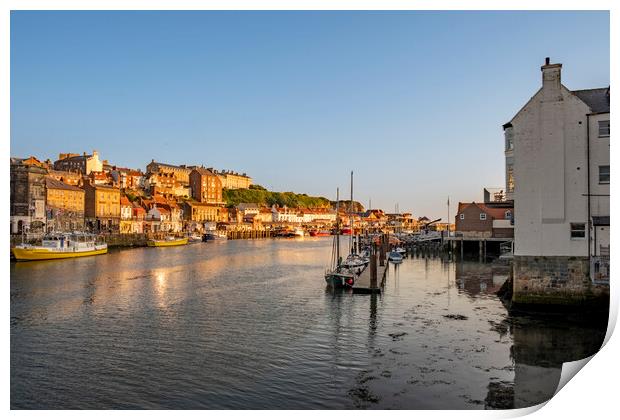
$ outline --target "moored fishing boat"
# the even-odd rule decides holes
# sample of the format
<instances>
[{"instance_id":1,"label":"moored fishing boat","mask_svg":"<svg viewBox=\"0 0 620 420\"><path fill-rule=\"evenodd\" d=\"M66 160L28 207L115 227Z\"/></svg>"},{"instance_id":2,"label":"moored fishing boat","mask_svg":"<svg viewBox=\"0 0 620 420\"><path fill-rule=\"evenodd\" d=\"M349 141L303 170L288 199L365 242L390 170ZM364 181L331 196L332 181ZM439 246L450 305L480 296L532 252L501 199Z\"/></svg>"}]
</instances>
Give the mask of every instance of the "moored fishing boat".
<instances>
[{"instance_id":1,"label":"moored fishing boat","mask_svg":"<svg viewBox=\"0 0 620 420\"><path fill-rule=\"evenodd\" d=\"M202 240L202 236L198 234L193 234L188 237L188 241L191 243L195 243L203 241Z\"/></svg>"},{"instance_id":2,"label":"moored fishing boat","mask_svg":"<svg viewBox=\"0 0 620 420\"><path fill-rule=\"evenodd\" d=\"M146 242L149 247L160 247L175 246L188 245L188 237L180 238L172 237L168 237L164 239L153 239Z\"/></svg>"},{"instance_id":3,"label":"moored fishing boat","mask_svg":"<svg viewBox=\"0 0 620 420\"><path fill-rule=\"evenodd\" d=\"M399 253L395 251L391 251L388 256L388 260L396 264L401 263L402 263L403 259L403 256Z\"/></svg>"},{"instance_id":4,"label":"moored fishing boat","mask_svg":"<svg viewBox=\"0 0 620 420\"><path fill-rule=\"evenodd\" d=\"M23 243L13 248L12 252L16 260L21 261L27 261L70 258L91 256L103 254L107 253L107 244L92 234L79 232L73 233L51 233L44 236L41 245L32 245Z\"/></svg>"},{"instance_id":5,"label":"moored fishing boat","mask_svg":"<svg viewBox=\"0 0 620 420\"><path fill-rule=\"evenodd\" d=\"M403 257L407 252L407 250L405 248L401 247L397 247L393 250L396 252L402 255Z\"/></svg>"},{"instance_id":6,"label":"moored fishing boat","mask_svg":"<svg viewBox=\"0 0 620 420\"><path fill-rule=\"evenodd\" d=\"M215 240L228 240L228 236L225 232L221 232L213 231L212 232L208 232L203 235L202 237L202 241L205 242Z\"/></svg>"},{"instance_id":7,"label":"moored fishing boat","mask_svg":"<svg viewBox=\"0 0 620 420\"><path fill-rule=\"evenodd\" d=\"M332 246L331 267L325 272L325 280L330 287L337 288L348 288L353 287L355 280L355 275L349 268L344 266L342 263L340 255L340 236L336 233ZM338 216L339 200L339 190L337 190L337 198L336 213ZM336 230L339 230L339 219L337 215L336 222Z\"/></svg>"}]
</instances>

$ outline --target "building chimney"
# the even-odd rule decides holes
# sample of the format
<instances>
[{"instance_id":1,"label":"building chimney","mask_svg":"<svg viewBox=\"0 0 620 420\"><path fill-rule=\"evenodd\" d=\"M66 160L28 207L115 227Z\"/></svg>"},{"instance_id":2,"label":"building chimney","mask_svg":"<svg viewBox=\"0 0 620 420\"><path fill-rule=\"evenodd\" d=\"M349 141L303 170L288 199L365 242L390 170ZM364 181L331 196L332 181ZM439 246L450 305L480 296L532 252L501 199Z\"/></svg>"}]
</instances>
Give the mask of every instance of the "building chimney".
<instances>
[{"instance_id":1,"label":"building chimney","mask_svg":"<svg viewBox=\"0 0 620 420\"><path fill-rule=\"evenodd\" d=\"M543 102L553 102L562 100L561 83L561 72L562 64L550 64L550 58L546 56L545 63L541 68L542 76L542 80Z\"/></svg>"}]
</instances>

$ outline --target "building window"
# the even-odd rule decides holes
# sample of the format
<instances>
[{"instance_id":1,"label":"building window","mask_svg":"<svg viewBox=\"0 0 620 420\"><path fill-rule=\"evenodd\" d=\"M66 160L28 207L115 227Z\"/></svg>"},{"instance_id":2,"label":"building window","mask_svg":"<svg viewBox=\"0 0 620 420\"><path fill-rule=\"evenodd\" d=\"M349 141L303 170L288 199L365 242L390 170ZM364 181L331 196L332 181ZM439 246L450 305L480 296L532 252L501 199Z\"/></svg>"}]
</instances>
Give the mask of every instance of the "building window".
<instances>
[{"instance_id":1,"label":"building window","mask_svg":"<svg viewBox=\"0 0 620 420\"><path fill-rule=\"evenodd\" d=\"M609 119L604 121L599 121L599 124L598 129L599 127L598 137L609 137L610 135L610 123Z\"/></svg>"},{"instance_id":2,"label":"building window","mask_svg":"<svg viewBox=\"0 0 620 420\"><path fill-rule=\"evenodd\" d=\"M460 220L464 220L465 219L465 215L461 213L459 216L460 218Z\"/></svg>"},{"instance_id":3,"label":"building window","mask_svg":"<svg viewBox=\"0 0 620 420\"><path fill-rule=\"evenodd\" d=\"M514 146L513 141L513 129L508 127L505 131L505 151L509 151L513 150Z\"/></svg>"},{"instance_id":4,"label":"building window","mask_svg":"<svg viewBox=\"0 0 620 420\"><path fill-rule=\"evenodd\" d=\"M599 184L609 184L610 182L610 166L608 165L602 165L604 166L599 166Z\"/></svg>"},{"instance_id":5,"label":"building window","mask_svg":"<svg viewBox=\"0 0 620 420\"><path fill-rule=\"evenodd\" d=\"M571 238L585 238L585 223L572 223L570 224L571 232Z\"/></svg>"},{"instance_id":6,"label":"building window","mask_svg":"<svg viewBox=\"0 0 620 420\"><path fill-rule=\"evenodd\" d=\"M487 217L486 213L480 213L480 217L479 215L481 221L483 221L487 219Z\"/></svg>"},{"instance_id":7,"label":"building window","mask_svg":"<svg viewBox=\"0 0 620 420\"><path fill-rule=\"evenodd\" d=\"M509 193L513 193L514 191L515 184L514 180L514 176L513 165L509 163L506 168L507 173L506 178L506 192Z\"/></svg>"}]
</instances>

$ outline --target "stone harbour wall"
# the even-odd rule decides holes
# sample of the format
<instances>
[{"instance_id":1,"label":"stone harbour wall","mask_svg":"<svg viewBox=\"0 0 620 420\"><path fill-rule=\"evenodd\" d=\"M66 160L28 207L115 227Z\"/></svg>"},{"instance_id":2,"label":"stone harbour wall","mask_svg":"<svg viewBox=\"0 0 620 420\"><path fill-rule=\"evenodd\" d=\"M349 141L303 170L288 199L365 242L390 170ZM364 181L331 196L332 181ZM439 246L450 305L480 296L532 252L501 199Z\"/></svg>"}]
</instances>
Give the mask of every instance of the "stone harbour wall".
<instances>
[{"instance_id":1,"label":"stone harbour wall","mask_svg":"<svg viewBox=\"0 0 620 420\"><path fill-rule=\"evenodd\" d=\"M553 304L560 305L594 305L606 309L609 299L609 285L593 285L589 275L589 259L585 257L553 256L515 256L513 262L513 303L524 305L528 304L541 305Z\"/></svg>"}]
</instances>

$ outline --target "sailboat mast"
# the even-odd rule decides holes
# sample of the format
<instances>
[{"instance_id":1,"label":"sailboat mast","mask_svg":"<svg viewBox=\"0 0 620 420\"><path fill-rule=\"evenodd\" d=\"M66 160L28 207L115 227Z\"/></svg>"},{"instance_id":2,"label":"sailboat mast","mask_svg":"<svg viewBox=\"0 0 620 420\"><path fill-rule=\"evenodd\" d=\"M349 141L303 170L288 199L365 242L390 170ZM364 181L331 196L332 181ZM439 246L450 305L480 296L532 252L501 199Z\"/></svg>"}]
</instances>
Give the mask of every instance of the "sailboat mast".
<instances>
[{"instance_id":1,"label":"sailboat mast","mask_svg":"<svg viewBox=\"0 0 620 420\"><path fill-rule=\"evenodd\" d=\"M350 230L350 241L349 248L351 253L353 253L353 232L354 228L353 215L353 171L351 171L351 186L350 194L351 192L350 199L350 210L349 214L350 224L351 229Z\"/></svg>"},{"instance_id":2,"label":"sailboat mast","mask_svg":"<svg viewBox=\"0 0 620 420\"><path fill-rule=\"evenodd\" d=\"M340 262L340 242L339 240L340 236L339 215L339 188L337 188L337 193L336 214L336 262L335 267L339 267L338 266Z\"/></svg>"}]
</instances>

